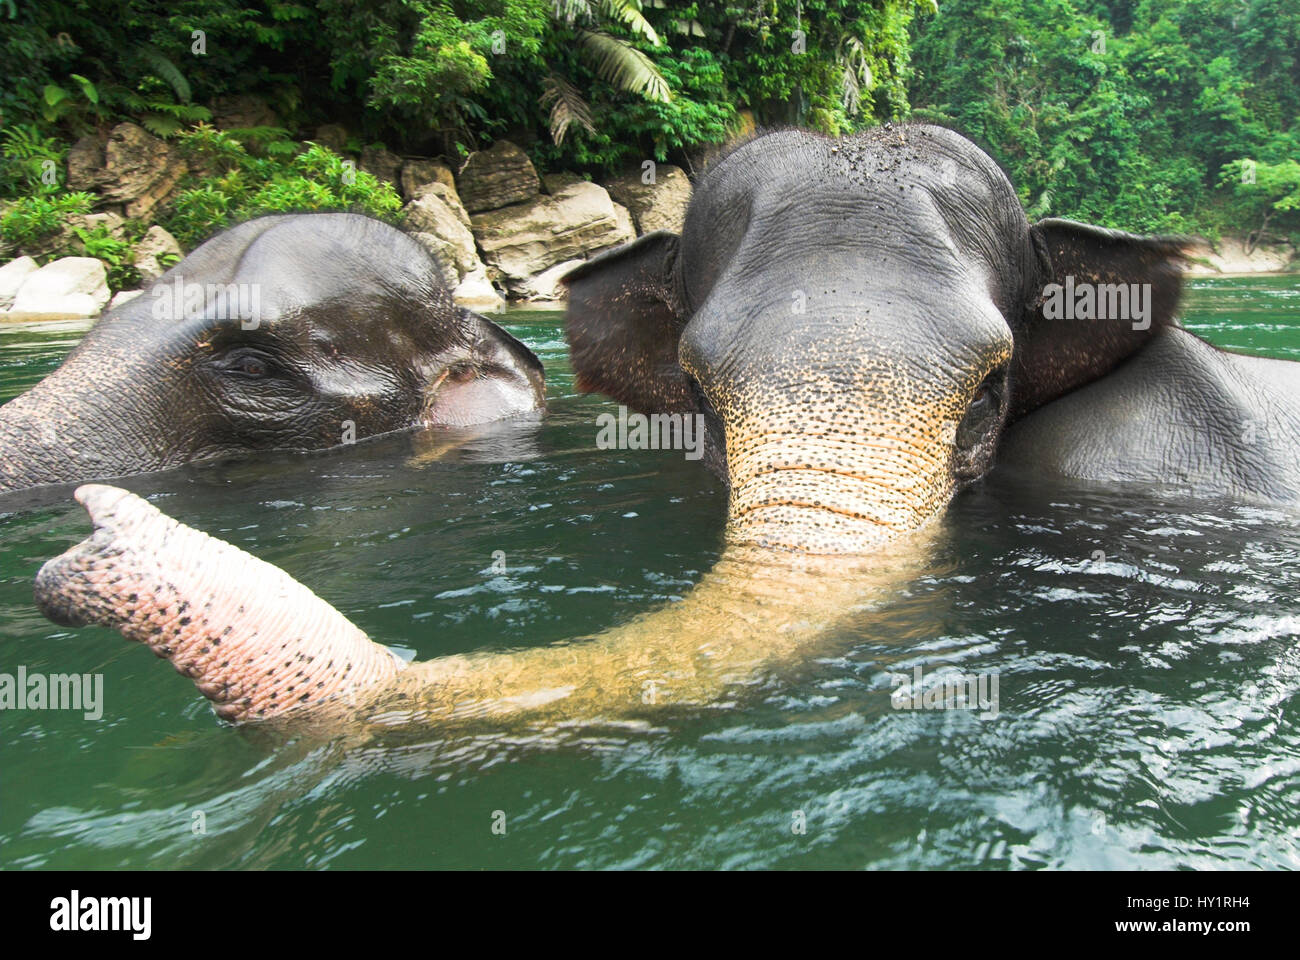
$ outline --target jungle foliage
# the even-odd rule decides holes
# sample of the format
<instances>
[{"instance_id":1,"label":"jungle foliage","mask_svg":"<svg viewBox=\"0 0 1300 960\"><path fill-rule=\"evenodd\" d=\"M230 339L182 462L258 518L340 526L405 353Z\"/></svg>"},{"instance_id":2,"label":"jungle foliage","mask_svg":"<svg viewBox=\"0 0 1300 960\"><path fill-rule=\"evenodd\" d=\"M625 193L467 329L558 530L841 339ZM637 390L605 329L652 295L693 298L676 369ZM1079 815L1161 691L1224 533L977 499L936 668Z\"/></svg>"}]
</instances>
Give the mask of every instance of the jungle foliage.
<instances>
[{"instance_id":1,"label":"jungle foliage","mask_svg":"<svg viewBox=\"0 0 1300 960\"><path fill-rule=\"evenodd\" d=\"M175 0L0 0L0 196L25 198L32 230L51 215L50 194L61 190L36 176L44 161L62 162L75 138L126 118L195 149L223 150L204 140L214 98L251 93L266 102L299 141L321 123L342 123L360 143L455 161L492 140L508 136L526 147L543 170L575 169L598 177L650 158L693 166L703 153L753 125L801 124L837 135L891 120L928 119L952 126L979 142L1006 168L1032 217L1058 214L1134 230L1300 232L1300 0L748 0ZM176 229L196 235L225 218L295 203L317 206L351 202L384 213L393 201L366 181L344 183L329 159L275 136L215 164L210 182L192 183L173 215Z\"/></svg>"}]
</instances>

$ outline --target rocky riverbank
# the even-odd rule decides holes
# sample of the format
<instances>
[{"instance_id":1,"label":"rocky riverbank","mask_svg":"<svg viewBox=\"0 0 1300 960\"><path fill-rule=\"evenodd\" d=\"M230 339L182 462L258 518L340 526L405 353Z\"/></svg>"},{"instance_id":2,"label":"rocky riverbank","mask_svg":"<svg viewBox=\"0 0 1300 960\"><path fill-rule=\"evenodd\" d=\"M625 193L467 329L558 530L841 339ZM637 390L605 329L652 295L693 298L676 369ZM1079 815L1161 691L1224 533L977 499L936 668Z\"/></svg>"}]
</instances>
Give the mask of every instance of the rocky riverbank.
<instances>
[{"instance_id":1,"label":"rocky riverbank","mask_svg":"<svg viewBox=\"0 0 1300 960\"><path fill-rule=\"evenodd\" d=\"M471 154L458 171L436 157L402 157L380 148L366 148L356 159L358 168L390 184L402 200L402 225L435 254L458 303L479 311L499 310L508 302L550 302L564 296L557 281L577 263L657 229L680 230L692 187L680 167L651 164L601 185L571 173L539 175L524 150L509 141L498 141L491 148ZM178 150L133 124L123 122L104 135L88 137L74 145L68 157L67 189L91 192L97 197L94 212L66 217L59 231L0 266L0 322L88 318L141 291L124 289L112 297L104 262L90 256L52 257L52 253L74 246L78 231L100 230L123 239L128 219L147 222L166 208L189 168ZM163 227L155 224L132 247L131 260L145 287L187 252ZM334 125L318 128L313 141L342 154L346 132Z\"/></svg>"},{"instance_id":2,"label":"rocky riverbank","mask_svg":"<svg viewBox=\"0 0 1300 960\"><path fill-rule=\"evenodd\" d=\"M680 231L691 192L690 180L679 167L649 163L600 185L572 173L539 175L523 148L504 140L471 155L457 170L438 158L400 156L375 146L347 154L347 131L335 124L318 127L311 141L355 161L357 168L389 184L402 202L402 223L436 256L458 303L478 311L494 311L509 302L549 303L564 296L558 280L576 264L654 230ZM125 241L129 225L134 225L129 261L145 287L187 252L160 224L144 227L167 211L187 173L196 173L178 149L132 123L120 123L107 132L85 137L74 145L67 158L67 189L91 193L96 199L93 212L67 216L57 231L22 249L10 250L11 259L0 268L0 322L93 318L112 305L140 293L139 289L111 292L105 263L93 256L54 256L77 246L76 237L95 231ZM1240 239L1226 238L1195 250L1189 272L1199 275L1294 271L1300 264L1294 244L1261 244L1248 253ZM222 126L252 126L275 119L246 111L223 117Z\"/></svg>"}]
</instances>

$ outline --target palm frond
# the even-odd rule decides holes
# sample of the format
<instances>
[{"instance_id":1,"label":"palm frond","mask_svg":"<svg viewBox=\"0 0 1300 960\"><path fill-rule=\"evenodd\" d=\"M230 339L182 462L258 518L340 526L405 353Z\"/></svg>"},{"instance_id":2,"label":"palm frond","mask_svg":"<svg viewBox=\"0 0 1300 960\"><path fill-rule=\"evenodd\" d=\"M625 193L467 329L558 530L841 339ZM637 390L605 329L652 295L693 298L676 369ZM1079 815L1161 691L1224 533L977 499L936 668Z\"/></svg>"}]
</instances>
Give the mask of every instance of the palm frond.
<instances>
[{"instance_id":1,"label":"palm frond","mask_svg":"<svg viewBox=\"0 0 1300 960\"><path fill-rule=\"evenodd\" d=\"M595 19L595 12L589 0L552 0L552 13L555 19L571 27L580 22L589 23Z\"/></svg>"},{"instance_id":2,"label":"palm frond","mask_svg":"<svg viewBox=\"0 0 1300 960\"><path fill-rule=\"evenodd\" d=\"M640 0L599 0L599 9L606 19L623 23L634 36L644 38L657 47L661 42L659 36L642 14Z\"/></svg>"},{"instance_id":3,"label":"palm frond","mask_svg":"<svg viewBox=\"0 0 1300 960\"><path fill-rule=\"evenodd\" d=\"M603 79L622 90L639 94L649 100L659 102L671 102L671 90L666 80L649 57L626 41L603 32L592 30L578 30L579 43L593 56L595 72Z\"/></svg>"},{"instance_id":4,"label":"palm frond","mask_svg":"<svg viewBox=\"0 0 1300 960\"><path fill-rule=\"evenodd\" d=\"M595 133L595 129L588 106L575 87L562 77L552 72L544 82L544 91L539 101L542 107L550 106L549 127L553 141L557 146L561 145L570 125L576 122L590 133Z\"/></svg>"}]
</instances>

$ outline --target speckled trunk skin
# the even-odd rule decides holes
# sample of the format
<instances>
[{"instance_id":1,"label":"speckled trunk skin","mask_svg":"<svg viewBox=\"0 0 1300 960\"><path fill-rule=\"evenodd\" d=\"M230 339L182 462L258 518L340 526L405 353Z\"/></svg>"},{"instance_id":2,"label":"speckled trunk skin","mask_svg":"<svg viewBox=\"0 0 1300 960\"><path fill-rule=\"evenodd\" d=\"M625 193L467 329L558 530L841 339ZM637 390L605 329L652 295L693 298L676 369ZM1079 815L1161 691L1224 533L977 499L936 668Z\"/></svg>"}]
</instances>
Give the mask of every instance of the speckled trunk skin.
<instances>
[{"instance_id":1,"label":"speckled trunk skin","mask_svg":"<svg viewBox=\"0 0 1300 960\"><path fill-rule=\"evenodd\" d=\"M234 722L269 719L392 680L406 664L388 649L371 641L360 629L285 572L229 544L180 524L143 500L121 489L100 485L84 485L75 493L95 527L91 537L42 566L35 581L35 599L43 614L62 626L105 625L145 644L193 680L222 718Z\"/></svg>"},{"instance_id":2,"label":"speckled trunk skin","mask_svg":"<svg viewBox=\"0 0 1300 960\"><path fill-rule=\"evenodd\" d=\"M761 674L804 662L837 634L832 626L848 615L858 622L929 564L928 537L915 537L906 549L882 552L858 562L732 545L685 598L577 643L443 657L406 666L287 574L221 541L186 527L126 491L92 484L77 491L96 525L90 538L47 564L37 576L36 599L45 615L62 624L105 624L149 645L195 681L223 718L239 723L270 720L265 729L314 739L379 738L388 743L479 729L487 721L499 730L557 732L589 725L655 722L665 710L692 709L762 693Z\"/></svg>"}]
</instances>

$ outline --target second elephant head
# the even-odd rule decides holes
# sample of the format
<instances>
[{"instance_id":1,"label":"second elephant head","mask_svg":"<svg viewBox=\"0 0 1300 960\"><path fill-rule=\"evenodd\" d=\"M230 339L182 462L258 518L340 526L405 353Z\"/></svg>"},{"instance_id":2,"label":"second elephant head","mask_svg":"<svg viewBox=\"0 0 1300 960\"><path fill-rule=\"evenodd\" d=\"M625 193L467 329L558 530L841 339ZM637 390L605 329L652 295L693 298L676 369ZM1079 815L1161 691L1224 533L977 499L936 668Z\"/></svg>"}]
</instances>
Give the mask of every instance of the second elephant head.
<instances>
[{"instance_id":1,"label":"second elephant head","mask_svg":"<svg viewBox=\"0 0 1300 960\"><path fill-rule=\"evenodd\" d=\"M529 349L498 326L454 303L433 258L415 239L378 220L347 212L264 216L231 228L202 244L137 298L103 316L59 368L26 393L0 407L0 491L162 470L195 461L238 456L272 449L315 450L418 426L468 426L541 409L544 401L543 367Z\"/></svg>"}]
</instances>

